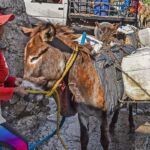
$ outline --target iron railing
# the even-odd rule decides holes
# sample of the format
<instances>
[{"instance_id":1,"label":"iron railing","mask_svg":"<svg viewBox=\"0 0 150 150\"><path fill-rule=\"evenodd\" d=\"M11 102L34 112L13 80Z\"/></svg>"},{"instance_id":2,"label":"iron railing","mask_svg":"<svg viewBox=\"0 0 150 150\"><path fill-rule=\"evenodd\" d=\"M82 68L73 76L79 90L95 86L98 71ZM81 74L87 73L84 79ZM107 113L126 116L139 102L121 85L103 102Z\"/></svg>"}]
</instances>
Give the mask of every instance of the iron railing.
<instances>
[{"instance_id":1,"label":"iron railing","mask_svg":"<svg viewBox=\"0 0 150 150\"><path fill-rule=\"evenodd\" d=\"M69 0L69 18L72 19L82 19L94 21L97 20L114 22L118 22L123 21L121 22L126 22L131 23L129 22L135 23L137 19L138 10L138 6L139 0Z\"/></svg>"}]
</instances>

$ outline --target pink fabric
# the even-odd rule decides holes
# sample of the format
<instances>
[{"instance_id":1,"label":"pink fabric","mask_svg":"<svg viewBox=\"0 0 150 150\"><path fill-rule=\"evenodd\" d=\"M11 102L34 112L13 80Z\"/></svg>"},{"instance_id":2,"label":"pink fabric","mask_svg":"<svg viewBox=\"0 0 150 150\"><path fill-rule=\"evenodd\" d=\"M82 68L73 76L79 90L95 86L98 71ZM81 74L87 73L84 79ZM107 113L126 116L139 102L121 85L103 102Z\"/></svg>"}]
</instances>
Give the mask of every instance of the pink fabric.
<instances>
[{"instance_id":1,"label":"pink fabric","mask_svg":"<svg viewBox=\"0 0 150 150\"><path fill-rule=\"evenodd\" d=\"M6 15L0 14L0 26L3 25L9 21L13 20L15 17L13 14L8 14Z\"/></svg>"}]
</instances>

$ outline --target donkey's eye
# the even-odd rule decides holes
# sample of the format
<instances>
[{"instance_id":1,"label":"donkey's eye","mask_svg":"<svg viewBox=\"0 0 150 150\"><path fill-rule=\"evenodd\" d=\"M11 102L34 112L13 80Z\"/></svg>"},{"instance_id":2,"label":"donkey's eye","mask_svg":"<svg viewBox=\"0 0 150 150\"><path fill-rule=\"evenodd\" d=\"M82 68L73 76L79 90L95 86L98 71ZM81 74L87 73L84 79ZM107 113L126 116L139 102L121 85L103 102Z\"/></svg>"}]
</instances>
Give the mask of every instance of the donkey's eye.
<instances>
[{"instance_id":1,"label":"donkey's eye","mask_svg":"<svg viewBox=\"0 0 150 150\"><path fill-rule=\"evenodd\" d=\"M46 35L48 36L52 36L53 35L52 32L47 32Z\"/></svg>"},{"instance_id":2,"label":"donkey's eye","mask_svg":"<svg viewBox=\"0 0 150 150\"><path fill-rule=\"evenodd\" d=\"M117 36L117 34L113 34L112 36L116 38Z\"/></svg>"},{"instance_id":3,"label":"donkey's eye","mask_svg":"<svg viewBox=\"0 0 150 150\"><path fill-rule=\"evenodd\" d=\"M99 34L102 34L102 32L103 31L99 30Z\"/></svg>"},{"instance_id":4,"label":"donkey's eye","mask_svg":"<svg viewBox=\"0 0 150 150\"><path fill-rule=\"evenodd\" d=\"M48 31L49 35L53 35L52 34L51 30L49 33Z\"/></svg>"}]
</instances>

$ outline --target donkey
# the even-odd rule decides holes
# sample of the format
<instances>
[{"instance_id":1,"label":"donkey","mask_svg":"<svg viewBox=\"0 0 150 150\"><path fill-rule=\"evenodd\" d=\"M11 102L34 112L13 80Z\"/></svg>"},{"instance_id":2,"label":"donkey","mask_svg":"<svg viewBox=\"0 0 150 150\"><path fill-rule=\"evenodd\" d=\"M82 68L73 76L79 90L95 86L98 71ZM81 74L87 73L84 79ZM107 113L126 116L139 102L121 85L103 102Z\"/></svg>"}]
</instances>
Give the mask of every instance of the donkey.
<instances>
[{"instance_id":1,"label":"donkey","mask_svg":"<svg viewBox=\"0 0 150 150\"><path fill-rule=\"evenodd\" d=\"M139 21L139 27L143 27L142 28L144 27L148 27L148 23L150 22L150 6L149 6L146 4L141 3L143 2L139 2L138 13L138 15L139 19L138 17Z\"/></svg>"},{"instance_id":2,"label":"donkey","mask_svg":"<svg viewBox=\"0 0 150 150\"><path fill-rule=\"evenodd\" d=\"M71 98L75 103L75 108L78 113L79 120L81 133L80 139L81 143L81 149L86 150L87 148L89 138L88 137L88 124L89 116L93 116L97 117L100 122L101 137L100 141L104 149L104 150L108 150L109 144L109 139L108 132L109 128L108 121L108 117L112 112L116 112L113 114L118 114L118 109L114 109L118 106L118 100L122 98L123 92L117 94L116 87L110 92L108 86L112 87L114 83L108 84L104 78L105 76L110 77L107 80L111 79L110 75L114 73L114 77L116 71L111 66L111 71L108 71L107 67L109 63L105 61L102 62L104 63L96 68L98 59L93 60L90 54L92 48L89 44L82 46L77 43L73 40L78 37L69 27L56 25L55 28L52 24L48 23L46 24L41 24L34 28L28 28L22 27L23 31L30 34L30 38L25 48L25 56L24 63L25 67L24 72L24 78L32 82L34 82L40 85L44 83L46 86L52 87L55 82L61 75L64 69L66 63L71 53L77 45L80 50L76 59L72 67L69 72L66 76L65 82L65 86L69 88L68 93L70 92L72 94ZM112 117L112 123L109 124L112 130L117 120L116 117ZM107 72L103 72L103 66L106 66ZM117 29L114 25L111 30L113 32ZM105 83L107 84L105 87Z\"/></svg>"},{"instance_id":3,"label":"donkey","mask_svg":"<svg viewBox=\"0 0 150 150\"><path fill-rule=\"evenodd\" d=\"M95 22L95 26L96 24L94 31L95 38L104 43L104 46L109 45L112 47L114 46L127 45L131 45L133 46L133 50L136 50L137 46L137 42L136 39L137 39L135 31L133 31L135 32L129 35L126 35L122 33L117 33L117 34L112 32L111 30L114 28L114 25L108 22L103 22L101 23ZM129 119L128 117L129 121L130 131L132 133L134 133L135 126L134 124L133 115L133 111L132 113L133 109L132 104L129 104ZM120 111L116 111L114 116L113 119L116 123L118 118L119 112ZM116 29L118 28L120 24L116 24ZM126 51L127 52L124 51L126 54L127 55L130 53ZM115 122L114 124L112 120L112 122L113 126L115 125ZM114 128L114 127L110 127L113 128ZM129 99L128 97L127 99Z\"/></svg>"}]
</instances>

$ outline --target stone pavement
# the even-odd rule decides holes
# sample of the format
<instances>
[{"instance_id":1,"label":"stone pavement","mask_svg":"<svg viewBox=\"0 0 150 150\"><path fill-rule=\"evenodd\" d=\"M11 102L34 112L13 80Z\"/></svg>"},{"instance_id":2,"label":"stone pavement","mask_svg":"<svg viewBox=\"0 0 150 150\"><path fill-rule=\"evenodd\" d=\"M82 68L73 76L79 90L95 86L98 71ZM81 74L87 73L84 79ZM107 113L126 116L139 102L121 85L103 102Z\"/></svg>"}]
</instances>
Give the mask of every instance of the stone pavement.
<instances>
[{"instance_id":1,"label":"stone pavement","mask_svg":"<svg viewBox=\"0 0 150 150\"><path fill-rule=\"evenodd\" d=\"M109 150L150 150L150 105L146 104L142 105L138 105L138 109L136 110L134 106L134 118L136 127L136 131L135 134L129 134L128 119L128 112L125 108L121 109L118 121L116 125L115 135L111 136L111 141ZM47 105L51 108L50 113L47 108L46 110L42 108L40 112L38 112L38 107L35 109L37 113L31 115L27 115L14 120L13 122L10 122L10 125L16 129L20 133L26 137L30 142L35 141L41 139L46 136L49 132L52 132L55 128L56 130L56 107L55 103L53 99L50 99L50 104ZM80 147L80 128L77 115L75 115L75 116L67 118L62 128L61 129L61 137L62 137L69 148L69 150L81 150ZM90 121L89 132L90 138L88 148L88 150L102 150L102 148L100 142L99 143L100 135L99 122L94 117L90 117ZM63 148L58 139L56 135L55 136L38 148L36 149L39 150L63 150Z\"/></svg>"},{"instance_id":2,"label":"stone pavement","mask_svg":"<svg viewBox=\"0 0 150 150\"><path fill-rule=\"evenodd\" d=\"M61 129L61 136L64 140L66 145L67 143L69 150L80 150L80 127L77 114L76 116L66 118L65 122L62 128ZM99 129L99 126L97 130L96 124L97 126L98 122L95 118L90 118L92 119L89 132L91 136L90 137L90 141L88 147L89 150L101 150L101 147L99 143L99 132L96 131ZM44 127L40 132L41 135L46 135L47 133L47 131L52 131L52 129L56 128L56 115L52 115L54 112L55 114L55 102L54 104L52 100L50 105L52 106L51 113L52 114L47 117L47 120ZM39 148L39 150L63 150L63 148L58 139L56 135L49 141L49 142Z\"/></svg>"}]
</instances>

